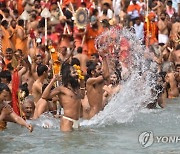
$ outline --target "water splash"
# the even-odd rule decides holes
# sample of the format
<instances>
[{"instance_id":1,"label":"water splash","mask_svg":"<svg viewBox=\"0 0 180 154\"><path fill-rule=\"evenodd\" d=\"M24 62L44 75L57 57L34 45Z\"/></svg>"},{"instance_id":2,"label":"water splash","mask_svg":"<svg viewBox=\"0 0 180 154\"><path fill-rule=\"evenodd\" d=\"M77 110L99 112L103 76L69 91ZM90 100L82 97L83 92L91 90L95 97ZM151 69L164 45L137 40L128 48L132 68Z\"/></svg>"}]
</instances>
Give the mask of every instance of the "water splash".
<instances>
[{"instance_id":1,"label":"water splash","mask_svg":"<svg viewBox=\"0 0 180 154\"><path fill-rule=\"evenodd\" d=\"M28 123L30 123L34 126L43 127L41 128L47 129L54 128L59 129L60 121L59 119L55 119L51 114L42 114L38 119L34 120L28 120Z\"/></svg>"},{"instance_id":2,"label":"water splash","mask_svg":"<svg viewBox=\"0 0 180 154\"><path fill-rule=\"evenodd\" d=\"M123 46L122 39L128 46L129 54L127 58L128 60L128 69L130 73L128 79L122 83L122 88L117 94L112 97L107 106L90 120L85 120L81 122L80 126L95 126L99 127L100 126L111 125L115 123L121 123L132 122L137 113L149 103L153 102L156 99L157 95L152 95L152 89L155 89L156 81L157 65L150 60L149 58L145 58L144 54L149 53L144 46L142 46L140 41L136 39L134 33L130 30L126 29L122 29L115 27L105 32L101 35L96 38L96 47L100 52L104 52L109 55L110 54L112 59L109 61L113 61L113 58L118 58L112 57L112 51L117 53L114 55L121 54L121 47ZM107 53L108 49L111 53Z\"/></svg>"}]
</instances>

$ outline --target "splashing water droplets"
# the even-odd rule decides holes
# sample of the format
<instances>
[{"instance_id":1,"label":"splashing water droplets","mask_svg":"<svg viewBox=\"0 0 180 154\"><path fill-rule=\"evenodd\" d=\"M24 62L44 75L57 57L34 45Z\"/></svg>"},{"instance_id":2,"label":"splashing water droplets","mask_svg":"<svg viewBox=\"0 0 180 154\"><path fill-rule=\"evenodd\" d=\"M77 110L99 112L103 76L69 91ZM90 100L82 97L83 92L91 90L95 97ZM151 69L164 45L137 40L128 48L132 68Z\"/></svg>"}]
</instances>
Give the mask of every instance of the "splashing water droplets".
<instances>
[{"instance_id":1,"label":"splashing water droplets","mask_svg":"<svg viewBox=\"0 0 180 154\"><path fill-rule=\"evenodd\" d=\"M152 90L155 86L156 82L155 80L156 72L157 65L151 61L151 66L147 65L147 60L144 56L145 53L148 52L144 46L142 46L140 40L137 40L134 33L130 30L124 28L122 29L118 27L114 27L106 31L96 38L95 45L99 52L105 52L108 56L109 60L109 64L113 63L113 61L118 59L121 64L123 58L128 64L128 70L130 73L128 79L121 83L122 87L120 91L115 95L111 99L105 107L103 111L100 112L96 115L90 120L85 120L81 122L81 126L85 126L100 127L107 125L111 125L115 123L121 123L132 122L137 112L138 113L140 109L145 107L149 103L153 102L157 96L152 96ZM123 57L123 51L128 51L128 54Z\"/></svg>"}]
</instances>

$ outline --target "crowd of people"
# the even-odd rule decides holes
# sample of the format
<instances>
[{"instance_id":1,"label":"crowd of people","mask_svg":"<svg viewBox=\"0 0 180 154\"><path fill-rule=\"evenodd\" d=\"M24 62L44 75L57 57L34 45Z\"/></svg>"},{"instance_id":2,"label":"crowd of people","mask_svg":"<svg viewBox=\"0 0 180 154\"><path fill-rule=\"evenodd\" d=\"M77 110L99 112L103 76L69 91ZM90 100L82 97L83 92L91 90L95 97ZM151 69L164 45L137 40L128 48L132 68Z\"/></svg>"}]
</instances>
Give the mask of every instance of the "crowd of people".
<instances>
[{"instance_id":1,"label":"crowd of people","mask_svg":"<svg viewBox=\"0 0 180 154\"><path fill-rule=\"evenodd\" d=\"M112 52L113 44L104 50L107 51L100 51L96 45L96 37L100 35L104 32L114 27L120 30L127 28L133 29L134 34L147 49L143 56L147 59L147 62L155 62L157 65L157 84L156 89L159 93L157 98L146 107L151 108L155 108L157 103L160 107L165 107L165 102L166 98L171 98L178 97L180 92L180 0L174 0L97 0L0 0L0 95L0 130L5 130L7 122L15 122L27 128L32 131L33 127L25 121L39 118L43 114L49 112L56 118L60 118L60 129L63 131L71 131L79 127L78 121L80 118L89 120L106 106L111 97L121 89L121 82L128 79L128 68L130 64L128 56L132 47L128 44L128 40L125 37L120 43L119 51L114 60L109 63L109 57L107 53ZM47 18L44 16L50 13ZM45 15L41 12L45 11ZM152 89L152 96L154 91Z\"/></svg>"}]
</instances>

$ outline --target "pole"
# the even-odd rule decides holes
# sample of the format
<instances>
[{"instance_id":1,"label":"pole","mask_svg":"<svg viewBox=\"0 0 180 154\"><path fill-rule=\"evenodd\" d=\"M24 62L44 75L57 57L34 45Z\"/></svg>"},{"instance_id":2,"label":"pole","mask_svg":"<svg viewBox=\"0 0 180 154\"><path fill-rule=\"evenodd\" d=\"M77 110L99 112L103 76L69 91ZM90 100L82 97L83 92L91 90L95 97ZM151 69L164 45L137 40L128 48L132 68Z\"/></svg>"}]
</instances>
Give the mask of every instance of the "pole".
<instances>
[{"instance_id":1,"label":"pole","mask_svg":"<svg viewBox=\"0 0 180 154\"><path fill-rule=\"evenodd\" d=\"M45 46L47 46L47 18L45 18Z\"/></svg>"},{"instance_id":2,"label":"pole","mask_svg":"<svg viewBox=\"0 0 180 154\"><path fill-rule=\"evenodd\" d=\"M147 26L146 33L146 46L148 49L149 43L149 21L148 17L149 11L149 3L148 5L149 1L147 0L146 7L147 7L146 16L146 26L147 24L146 28Z\"/></svg>"}]
</instances>

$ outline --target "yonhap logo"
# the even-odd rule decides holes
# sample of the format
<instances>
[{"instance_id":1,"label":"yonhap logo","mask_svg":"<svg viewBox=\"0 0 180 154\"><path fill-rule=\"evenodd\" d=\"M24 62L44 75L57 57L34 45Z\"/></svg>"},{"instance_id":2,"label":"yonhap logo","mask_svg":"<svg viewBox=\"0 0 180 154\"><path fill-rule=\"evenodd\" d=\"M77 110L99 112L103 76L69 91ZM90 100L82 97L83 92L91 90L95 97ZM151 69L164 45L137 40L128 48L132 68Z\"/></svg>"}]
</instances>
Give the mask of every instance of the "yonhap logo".
<instances>
[{"instance_id":1,"label":"yonhap logo","mask_svg":"<svg viewBox=\"0 0 180 154\"><path fill-rule=\"evenodd\" d=\"M154 137L153 132L150 131L146 131L142 133L139 135L139 141L140 145L144 148L148 147L152 145L154 141Z\"/></svg>"}]
</instances>

